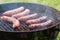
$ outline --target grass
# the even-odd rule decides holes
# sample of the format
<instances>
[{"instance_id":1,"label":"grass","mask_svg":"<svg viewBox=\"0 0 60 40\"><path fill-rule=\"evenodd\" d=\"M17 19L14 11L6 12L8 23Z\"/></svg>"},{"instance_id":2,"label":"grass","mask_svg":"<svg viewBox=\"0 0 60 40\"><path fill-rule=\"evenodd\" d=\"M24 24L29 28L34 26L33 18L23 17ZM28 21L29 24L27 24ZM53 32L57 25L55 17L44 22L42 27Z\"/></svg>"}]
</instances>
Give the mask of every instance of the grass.
<instances>
[{"instance_id":1,"label":"grass","mask_svg":"<svg viewBox=\"0 0 60 40\"><path fill-rule=\"evenodd\" d=\"M26 2L37 3L45 5L47 5L56 9L60 11L60 0L0 0L0 4L10 2ZM60 40L60 32L59 34L56 40Z\"/></svg>"}]
</instances>

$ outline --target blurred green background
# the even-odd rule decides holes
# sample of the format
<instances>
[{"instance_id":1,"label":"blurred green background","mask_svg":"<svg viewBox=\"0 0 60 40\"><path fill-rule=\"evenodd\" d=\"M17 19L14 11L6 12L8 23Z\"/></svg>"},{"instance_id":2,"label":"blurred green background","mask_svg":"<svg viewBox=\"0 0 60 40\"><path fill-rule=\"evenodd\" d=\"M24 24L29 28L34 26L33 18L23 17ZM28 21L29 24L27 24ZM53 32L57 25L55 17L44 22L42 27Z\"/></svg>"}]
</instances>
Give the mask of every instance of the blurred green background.
<instances>
[{"instance_id":1,"label":"blurred green background","mask_svg":"<svg viewBox=\"0 0 60 40\"><path fill-rule=\"evenodd\" d=\"M0 4L3 3L15 2L26 2L37 3L47 5L53 7L58 10L60 11L60 0L0 0Z\"/></svg>"},{"instance_id":2,"label":"blurred green background","mask_svg":"<svg viewBox=\"0 0 60 40\"><path fill-rule=\"evenodd\" d=\"M46 5L47 5L56 9L60 11L60 0L0 0L0 4L5 3L16 2L24 2L35 3ZM60 33L59 33L56 40L60 40Z\"/></svg>"}]
</instances>

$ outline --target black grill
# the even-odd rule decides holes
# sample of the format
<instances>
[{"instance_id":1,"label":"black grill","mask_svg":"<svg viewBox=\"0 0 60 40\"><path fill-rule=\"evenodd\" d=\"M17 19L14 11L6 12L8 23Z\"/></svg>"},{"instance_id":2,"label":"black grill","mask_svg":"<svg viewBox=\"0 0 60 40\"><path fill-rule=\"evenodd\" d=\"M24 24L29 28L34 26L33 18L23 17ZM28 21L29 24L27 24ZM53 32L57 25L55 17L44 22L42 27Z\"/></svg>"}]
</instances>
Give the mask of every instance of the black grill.
<instances>
[{"instance_id":1,"label":"black grill","mask_svg":"<svg viewBox=\"0 0 60 40\"><path fill-rule=\"evenodd\" d=\"M25 24L25 22L21 22L21 29L14 29L12 28L12 24L8 22L5 22L5 21L0 20L0 29L1 31L0 31L0 38L1 40L24 40L27 39L27 40L34 40L37 39L37 40L53 40L56 39L58 33L58 30L59 30L60 26L58 25L59 23L58 22L60 22L59 20L57 23L54 23L54 26L51 27L44 30L37 30L37 31L35 30L35 31L32 31L30 32L27 25ZM33 13L36 12L39 13L41 16L43 16L45 15L51 18L54 19L57 21L58 15L60 16L59 14L60 14L60 12L54 9L54 8L48 7L48 6L40 5L40 4L34 4L34 3L8 3L8 4L2 4L0 5L0 18L2 16L2 13L1 12L7 11L7 10L11 10L12 9L18 8L18 7L23 6L27 9L27 8L31 10L31 13ZM21 32L23 30L28 32ZM57 28L58 30L55 30ZM24 34L26 37L24 37ZM57 16L55 14L57 14ZM57 24L55 25L55 24ZM4 31L6 31L4 32ZM7 31L9 31L7 32ZM26 37L28 37L26 38ZM60 18L60 17L59 18ZM29 32L28 31L29 31Z\"/></svg>"}]
</instances>

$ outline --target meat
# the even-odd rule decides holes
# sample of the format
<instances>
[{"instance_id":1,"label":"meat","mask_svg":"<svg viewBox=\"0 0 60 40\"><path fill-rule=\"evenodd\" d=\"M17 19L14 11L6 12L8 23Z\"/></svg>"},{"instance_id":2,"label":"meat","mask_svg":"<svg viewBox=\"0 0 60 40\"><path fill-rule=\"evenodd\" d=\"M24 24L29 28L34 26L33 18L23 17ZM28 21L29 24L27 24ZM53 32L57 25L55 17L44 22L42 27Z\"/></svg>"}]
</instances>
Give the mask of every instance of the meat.
<instances>
[{"instance_id":1,"label":"meat","mask_svg":"<svg viewBox=\"0 0 60 40\"><path fill-rule=\"evenodd\" d=\"M24 10L24 7L19 7L19 8L7 11L3 13L4 16L8 16L11 15L16 14Z\"/></svg>"},{"instance_id":2,"label":"meat","mask_svg":"<svg viewBox=\"0 0 60 40\"><path fill-rule=\"evenodd\" d=\"M10 22L13 23L13 26L11 27L16 28L20 29L20 23L17 19L10 17L4 16L3 15L0 19L4 21Z\"/></svg>"},{"instance_id":3,"label":"meat","mask_svg":"<svg viewBox=\"0 0 60 40\"><path fill-rule=\"evenodd\" d=\"M47 16L42 16L44 17L40 17L36 19L27 20L26 23L28 25L36 23L40 23L45 20L47 20Z\"/></svg>"},{"instance_id":4,"label":"meat","mask_svg":"<svg viewBox=\"0 0 60 40\"><path fill-rule=\"evenodd\" d=\"M53 25L52 24L53 21L51 20L49 20L43 23L41 23L33 24L29 25L29 29L40 29L41 27L44 28L47 26Z\"/></svg>"},{"instance_id":5,"label":"meat","mask_svg":"<svg viewBox=\"0 0 60 40\"><path fill-rule=\"evenodd\" d=\"M24 16L30 13L30 10L28 9L24 9L26 10L22 12L14 15L12 15L12 17L17 18L22 17L20 16Z\"/></svg>"},{"instance_id":6,"label":"meat","mask_svg":"<svg viewBox=\"0 0 60 40\"><path fill-rule=\"evenodd\" d=\"M23 16L17 19L20 21L26 21L33 18L37 18L39 15L36 13L32 14L26 16Z\"/></svg>"}]
</instances>

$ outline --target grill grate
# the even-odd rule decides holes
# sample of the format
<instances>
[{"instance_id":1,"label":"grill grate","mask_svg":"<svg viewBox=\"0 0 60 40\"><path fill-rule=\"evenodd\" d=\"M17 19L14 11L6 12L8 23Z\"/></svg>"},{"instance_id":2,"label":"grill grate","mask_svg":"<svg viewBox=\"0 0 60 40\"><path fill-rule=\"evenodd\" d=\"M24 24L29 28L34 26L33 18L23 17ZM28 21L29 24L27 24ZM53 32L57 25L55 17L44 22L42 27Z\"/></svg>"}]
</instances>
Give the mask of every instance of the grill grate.
<instances>
[{"instance_id":1,"label":"grill grate","mask_svg":"<svg viewBox=\"0 0 60 40\"><path fill-rule=\"evenodd\" d=\"M1 20L0 21L0 30L4 31L13 32L20 32L25 31L23 32L28 31L30 31L29 29L25 22L20 22L21 24L20 23L21 27L20 29L14 29L12 28L12 24L8 22ZM58 22L58 20L55 20L52 26L51 24L51 27L52 27L56 25L55 24L59 23ZM41 30L45 29L50 28L50 27L44 27L45 28L41 28ZM0 18L2 15L2 13L0 13ZM31 31L35 31L36 30L31 30ZM38 28L38 30L39 30L39 29Z\"/></svg>"},{"instance_id":2,"label":"grill grate","mask_svg":"<svg viewBox=\"0 0 60 40\"><path fill-rule=\"evenodd\" d=\"M16 32L21 31L29 31L28 27L27 26L24 22L21 22L21 28L19 29L14 29L12 28L12 24L4 21L0 20L0 30L5 31L13 31L11 32L16 31ZM0 13L0 16L2 16L2 13Z\"/></svg>"}]
</instances>

